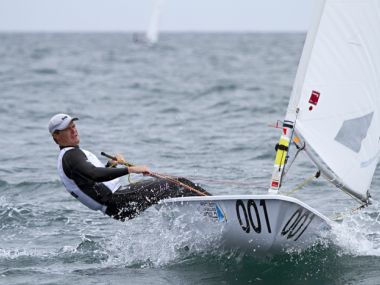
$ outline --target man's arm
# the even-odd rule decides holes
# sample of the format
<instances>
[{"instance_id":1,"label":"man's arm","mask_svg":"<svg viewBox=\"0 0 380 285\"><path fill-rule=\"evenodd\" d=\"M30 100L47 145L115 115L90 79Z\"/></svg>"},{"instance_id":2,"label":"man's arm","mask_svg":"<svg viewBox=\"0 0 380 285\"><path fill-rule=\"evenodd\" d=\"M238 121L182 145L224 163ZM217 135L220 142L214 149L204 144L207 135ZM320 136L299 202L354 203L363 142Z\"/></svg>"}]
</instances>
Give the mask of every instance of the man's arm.
<instances>
[{"instance_id":1,"label":"man's arm","mask_svg":"<svg viewBox=\"0 0 380 285\"><path fill-rule=\"evenodd\" d=\"M128 168L111 168L97 167L88 161L86 156L83 151L78 148L74 148L66 152L63 157L63 169L66 175L71 179L73 179L73 172L79 173L87 178L92 180L96 182L103 182L111 180L127 174L129 173Z\"/></svg>"}]
</instances>

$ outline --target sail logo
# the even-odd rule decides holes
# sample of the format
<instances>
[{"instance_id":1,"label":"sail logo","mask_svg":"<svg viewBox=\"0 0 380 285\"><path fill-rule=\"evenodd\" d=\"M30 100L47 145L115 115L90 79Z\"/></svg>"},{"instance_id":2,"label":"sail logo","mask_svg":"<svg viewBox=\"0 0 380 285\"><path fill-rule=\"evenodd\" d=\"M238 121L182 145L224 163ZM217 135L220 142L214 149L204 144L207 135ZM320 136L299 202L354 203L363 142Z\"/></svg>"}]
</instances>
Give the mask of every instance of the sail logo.
<instances>
[{"instance_id":1,"label":"sail logo","mask_svg":"<svg viewBox=\"0 0 380 285\"><path fill-rule=\"evenodd\" d=\"M313 90L310 97L308 102L312 105L309 106L309 111L312 111L313 110L313 106L311 106L314 105L315 106L317 106L320 96L320 92Z\"/></svg>"},{"instance_id":2,"label":"sail logo","mask_svg":"<svg viewBox=\"0 0 380 285\"><path fill-rule=\"evenodd\" d=\"M320 95L320 92L315 91L313 90L309 100L309 103L315 105L315 107L318 103Z\"/></svg>"}]
</instances>

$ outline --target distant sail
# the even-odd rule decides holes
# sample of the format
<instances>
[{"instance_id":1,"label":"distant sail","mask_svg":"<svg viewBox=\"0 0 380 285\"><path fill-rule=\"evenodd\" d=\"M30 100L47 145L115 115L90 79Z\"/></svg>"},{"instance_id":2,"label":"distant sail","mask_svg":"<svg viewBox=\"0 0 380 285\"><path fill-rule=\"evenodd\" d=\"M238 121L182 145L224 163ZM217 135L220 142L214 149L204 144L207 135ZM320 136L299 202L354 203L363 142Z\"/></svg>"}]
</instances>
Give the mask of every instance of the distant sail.
<instances>
[{"instance_id":1,"label":"distant sail","mask_svg":"<svg viewBox=\"0 0 380 285\"><path fill-rule=\"evenodd\" d=\"M319 158L325 175L339 187L354 196L364 201L368 200L368 192L380 155L380 0L317 0L318 8L308 34L293 88L291 99L288 108L286 119L294 122L296 118L296 131L302 135L308 146L312 148Z\"/></svg>"},{"instance_id":2,"label":"distant sail","mask_svg":"<svg viewBox=\"0 0 380 285\"><path fill-rule=\"evenodd\" d=\"M158 41L159 33L159 22L162 9L164 2L164 0L155 0L154 9L151 17L149 26L147 31L146 36L148 43L154 44Z\"/></svg>"}]
</instances>

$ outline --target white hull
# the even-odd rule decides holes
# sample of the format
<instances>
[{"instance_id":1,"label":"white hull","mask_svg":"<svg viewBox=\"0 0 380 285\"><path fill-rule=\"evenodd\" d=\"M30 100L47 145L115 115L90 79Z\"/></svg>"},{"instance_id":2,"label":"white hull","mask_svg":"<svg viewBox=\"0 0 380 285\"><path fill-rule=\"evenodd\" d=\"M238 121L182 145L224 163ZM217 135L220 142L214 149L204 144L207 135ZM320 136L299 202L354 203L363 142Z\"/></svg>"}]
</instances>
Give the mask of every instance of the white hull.
<instances>
[{"instance_id":1,"label":"white hull","mask_svg":"<svg viewBox=\"0 0 380 285\"><path fill-rule=\"evenodd\" d=\"M294 198L278 195L230 195L224 196L189 197L167 199L160 202L160 207L167 207L178 215L192 217L199 213L203 218L193 222L193 226L197 228L218 227L223 248L261 254L276 254L288 249L305 249L316 242L322 232L330 229L331 220L304 203Z\"/></svg>"}]
</instances>

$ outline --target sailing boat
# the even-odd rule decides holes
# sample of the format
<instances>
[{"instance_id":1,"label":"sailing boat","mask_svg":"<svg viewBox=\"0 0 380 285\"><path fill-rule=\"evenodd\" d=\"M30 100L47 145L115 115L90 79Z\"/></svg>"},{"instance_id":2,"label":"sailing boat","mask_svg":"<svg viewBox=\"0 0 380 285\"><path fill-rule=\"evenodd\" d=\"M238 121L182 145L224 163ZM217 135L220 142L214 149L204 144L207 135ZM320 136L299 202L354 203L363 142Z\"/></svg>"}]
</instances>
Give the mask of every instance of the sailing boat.
<instances>
[{"instance_id":1,"label":"sailing boat","mask_svg":"<svg viewBox=\"0 0 380 285\"><path fill-rule=\"evenodd\" d=\"M155 3L153 12L151 17L149 26L146 35L146 39L147 43L151 44L155 44L158 40L158 35L159 21L162 9L164 2L164 0L156 0Z\"/></svg>"},{"instance_id":2,"label":"sailing boat","mask_svg":"<svg viewBox=\"0 0 380 285\"><path fill-rule=\"evenodd\" d=\"M304 249L312 245L324 230L329 230L333 222L313 208L297 199L282 195L281 189L289 148L296 146L301 151L305 151L325 179L366 206L370 200L369 189L380 155L380 0L317 0L311 27L308 32L284 122L282 124L282 133L278 144L272 177L268 194L262 195L235 195L175 198L162 201L161 206L179 208L182 214L203 213L208 219L205 223L216 223L221 226L222 240L226 247L250 250L256 253L276 253L290 247Z\"/></svg>"}]
</instances>

